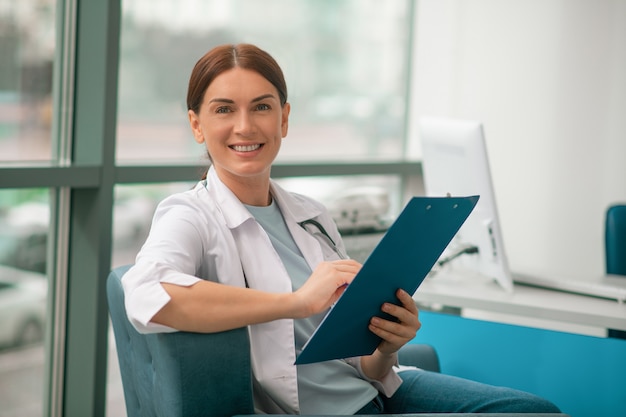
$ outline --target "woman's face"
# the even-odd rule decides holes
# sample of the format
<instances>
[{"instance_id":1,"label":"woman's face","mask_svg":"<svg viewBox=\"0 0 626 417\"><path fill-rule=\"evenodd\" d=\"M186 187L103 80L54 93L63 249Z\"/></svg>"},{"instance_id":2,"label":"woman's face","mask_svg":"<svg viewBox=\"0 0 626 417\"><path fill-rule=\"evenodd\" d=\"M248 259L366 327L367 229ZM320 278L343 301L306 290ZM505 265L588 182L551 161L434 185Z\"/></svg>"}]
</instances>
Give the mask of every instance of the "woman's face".
<instances>
[{"instance_id":1,"label":"woman's face","mask_svg":"<svg viewBox=\"0 0 626 417\"><path fill-rule=\"evenodd\" d=\"M271 165L278 154L282 139L287 135L290 104L281 105L277 89L266 79L257 72L236 67L217 76L206 90L199 113L189 110L189 118L196 142L205 144L215 168L222 181L226 181L230 178L240 182L246 178L253 179L268 179Z\"/></svg>"}]
</instances>

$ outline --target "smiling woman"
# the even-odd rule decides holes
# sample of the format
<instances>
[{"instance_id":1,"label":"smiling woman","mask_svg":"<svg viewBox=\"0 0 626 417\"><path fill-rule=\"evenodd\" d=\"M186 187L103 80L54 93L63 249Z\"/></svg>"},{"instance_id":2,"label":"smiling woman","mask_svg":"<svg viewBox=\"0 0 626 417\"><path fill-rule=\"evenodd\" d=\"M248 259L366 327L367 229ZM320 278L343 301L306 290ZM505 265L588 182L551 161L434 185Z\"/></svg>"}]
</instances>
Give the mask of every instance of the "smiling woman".
<instances>
[{"instance_id":1,"label":"smiling woman","mask_svg":"<svg viewBox=\"0 0 626 417\"><path fill-rule=\"evenodd\" d=\"M157 208L149 234L134 263L122 279L128 320L142 333L181 331L210 333L248 327L255 392L255 407L265 413L314 414L363 414L374 405L380 411L395 413L435 412L552 412L558 409L545 400L525 393L503 388L495 388L469 381L416 369L399 371L396 367L399 349L414 338L421 326L416 305L408 292L398 289L396 303L384 303L366 327L381 341L371 355L296 366L295 360L327 312L342 294L361 268L360 262L345 257L345 245L330 212L316 200L284 189L270 177L271 167L278 154L282 140L287 134L290 108L285 91L280 93L284 80L277 62L264 51L252 44L219 46L206 53L192 71L190 89L199 100L189 99L189 122L197 143L204 143L213 160L205 179L190 190L167 197ZM304 224L314 224L328 239L317 240Z\"/></svg>"}]
</instances>

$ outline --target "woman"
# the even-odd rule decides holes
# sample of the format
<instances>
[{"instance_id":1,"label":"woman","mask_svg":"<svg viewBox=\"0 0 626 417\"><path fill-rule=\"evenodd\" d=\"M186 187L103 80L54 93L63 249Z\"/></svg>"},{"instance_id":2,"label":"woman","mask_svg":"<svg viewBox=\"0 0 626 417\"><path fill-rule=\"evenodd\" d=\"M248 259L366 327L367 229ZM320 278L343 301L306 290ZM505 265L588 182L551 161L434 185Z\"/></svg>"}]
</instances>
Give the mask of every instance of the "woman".
<instances>
[{"instance_id":1,"label":"woman","mask_svg":"<svg viewBox=\"0 0 626 417\"><path fill-rule=\"evenodd\" d=\"M414 337L420 326L417 309L410 295L402 291L397 292L398 304L384 304L381 310L395 317L397 322L372 317L369 329L383 339L373 355L300 366L293 365L296 356L326 313L361 268L358 262L340 257L344 246L332 219L324 207L312 199L285 191L270 179L271 167L287 134L290 108L285 81L281 69L271 56L253 45L221 45L208 52L198 61L191 74L187 98L189 122L196 141L205 145L212 163L205 178L192 190L169 197L157 207L149 237L137 257L135 265L123 278L128 316L135 327L143 333L176 331L213 332L249 326L256 409L266 413L351 414L360 413L440 411L558 411L552 404L527 394L417 370L400 372L395 368L398 349ZM298 224L311 219L319 222L338 246L330 245L307 231Z\"/></svg>"}]
</instances>

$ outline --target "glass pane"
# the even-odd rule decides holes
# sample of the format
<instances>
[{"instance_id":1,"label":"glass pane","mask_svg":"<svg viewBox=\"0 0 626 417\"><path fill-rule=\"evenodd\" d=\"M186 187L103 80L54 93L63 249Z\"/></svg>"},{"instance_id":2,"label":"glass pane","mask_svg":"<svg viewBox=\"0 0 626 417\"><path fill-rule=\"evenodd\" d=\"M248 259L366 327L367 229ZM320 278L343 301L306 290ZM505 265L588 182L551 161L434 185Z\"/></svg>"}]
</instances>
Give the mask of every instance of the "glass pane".
<instances>
[{"instance_id":1,"label":"glass pane","mask_svg":"<svg viewBox=\"0 0 626 417\"><path fill-rule=\"evenodd\" d=\"M167 183L169 184L139 185L116 185L115 190L115 199L113 215L113 233L112 264L113 268L134 262L135 256L148 235L153 214L158 203L167 196L179 192L192 188L196 183Z\"/></svg>"},{"instance_id":2,"label":"glass pane","mask_svg":"<svg viewBox=\"0 0 626 417\"><path fill-rule=\"evenodd\" d=\"M47 189L27 190L0 190L0 405L0 415L5 417L14 416L34 417L43 415L43 392L45 377L44 361L47 356L44 351L43 338L45 333L47 293L46 263L49 215L49 198Z\"/></svg>"},{"instance_id":3,"label":"glass pane","mask_svg":"<svg viewBox=\"0 0 626 417\"><path fill-rule=\"evenodd\" d=\"M22 1L0 1L0 161L31 161L50 160L52 156L51 136L52 114L52 74L55 44L55 1L22 0Z\"/></svg>"},{"instance_id":4,"label":"glass pane","mask_svg":"<svg viewBox=\"0 0 626 417\"><path fill-rule=\"evenodd\" d=\"M409 51L410 5L409 0L384 2L372 0L245 0L189 2L132 0L123 0L119 93L117 158L124 161L193 159L204 158L204 149L195 143L188 126L185 101L188 76L197 59L213 46L224 43L252 42L258 45L274 56L285 72L291 105L289 135L283 144L280 160L398 159L403 155Z\"/></svg>"}]
</instances>

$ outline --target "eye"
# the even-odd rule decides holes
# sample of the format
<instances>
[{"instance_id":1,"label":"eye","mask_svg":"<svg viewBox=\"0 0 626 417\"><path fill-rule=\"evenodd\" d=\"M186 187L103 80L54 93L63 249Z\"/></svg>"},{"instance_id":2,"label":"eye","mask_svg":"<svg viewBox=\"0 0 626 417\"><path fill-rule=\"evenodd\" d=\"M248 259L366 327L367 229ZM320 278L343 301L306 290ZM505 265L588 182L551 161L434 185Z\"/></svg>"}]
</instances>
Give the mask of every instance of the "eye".
<instances>
[{"instance_id":1,"label":"eye","mask_svg":"<svg viewBox=\"0 0 626 417\"><path fill-rule=\"evenodd\" d=\"M265 103L260 103L256 106L256 110L259 111L263 111L270 110L271 108L271 106Z\"/></svg>"},{"instance_id":2,"label":"eye","mask_svg":"<svg viewBox=\"0 0 626 417\"><path fill-rule=\"evenodd\" d=\"M222 114L226 113L230 113L232 110L227 106L220 106L215 109L215 113Z\"/></svg>"}]
</instances>

